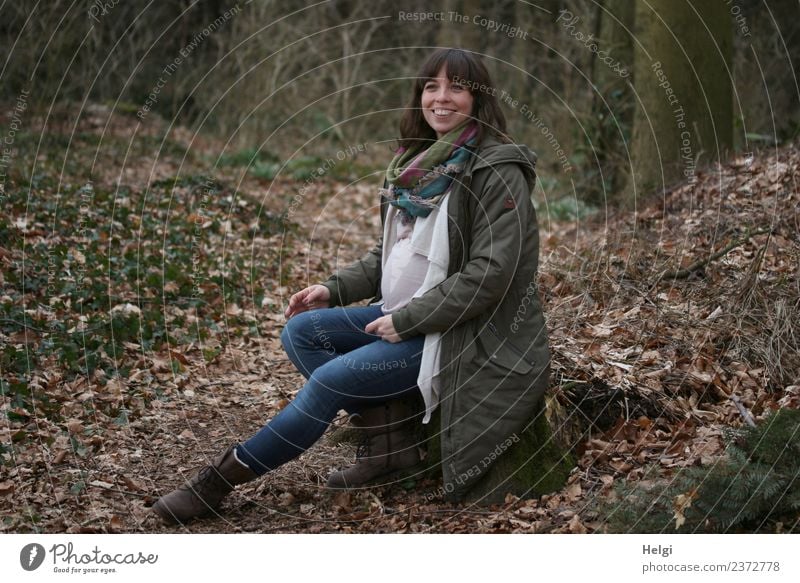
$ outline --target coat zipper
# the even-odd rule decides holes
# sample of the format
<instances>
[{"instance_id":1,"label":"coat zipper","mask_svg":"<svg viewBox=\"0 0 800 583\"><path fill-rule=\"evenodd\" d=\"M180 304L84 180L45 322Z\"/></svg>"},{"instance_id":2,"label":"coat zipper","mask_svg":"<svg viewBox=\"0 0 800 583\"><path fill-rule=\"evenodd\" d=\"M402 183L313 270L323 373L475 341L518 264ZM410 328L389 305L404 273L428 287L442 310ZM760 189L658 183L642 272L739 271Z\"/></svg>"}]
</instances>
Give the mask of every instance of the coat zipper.
<instances>
[{"instance_id":1,"label":"coat zipper","mask_svg":"<svg viewBox=\"0 0 800 583\"><path fill-rule=\"evenodd\" d=\"M452 371L451 382L450 401L448 409L448 422L446 432L447 439L450 441L453 423L453 413L455 406L456 386L458 382L458 374L463 353L466 336L462 326L457 349L458 358ZM461 206L459 213L462 219L467 223L470 215L468 207L469 203L469 199L465 196L465 192L471 189L473 168L475 164L475 156L471 156L471 165L468 172L464 174L461 181L453 191L461 194L457 201ZM462 270L466 262L466 258L469 251L469 240L461 247L461 254L459 260L458 271ZM448 276L452 275L448 266ZM451 262L453 254L451 251Z\"/></svg>"}]
</instances>

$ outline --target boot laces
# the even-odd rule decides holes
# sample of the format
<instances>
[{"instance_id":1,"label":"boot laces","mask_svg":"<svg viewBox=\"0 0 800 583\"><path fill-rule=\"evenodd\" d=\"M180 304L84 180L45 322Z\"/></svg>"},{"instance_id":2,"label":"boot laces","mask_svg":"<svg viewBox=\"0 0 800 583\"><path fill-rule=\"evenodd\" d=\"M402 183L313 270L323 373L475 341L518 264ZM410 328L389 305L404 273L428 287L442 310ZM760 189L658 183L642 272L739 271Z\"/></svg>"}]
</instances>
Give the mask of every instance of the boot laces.
<instances>
[{"instance_id":1,"label":"boot laces","mask_svg":"<svg viewBox=\"0 0 800 583\"><path fill-rule=\"evenodd\" d=\"M224 488L228 487L227 481L219 474L213 465L208 465L200 470L195 479L191 480L178 488L184 490L191 490L198 496L203 499L209 494Z\"/></svg>"},{"instance_id":2,"label":"boot laces","mask_svg":"<svg viewBox=\"0 0 800 583\"><path fill-rule=\"evenodd\" d=\"M370 456L370 439L366 432L363 432L361 436L357 445L356 456L356 461L357 463L361 460Z\"/></svg>"}]
</instances>

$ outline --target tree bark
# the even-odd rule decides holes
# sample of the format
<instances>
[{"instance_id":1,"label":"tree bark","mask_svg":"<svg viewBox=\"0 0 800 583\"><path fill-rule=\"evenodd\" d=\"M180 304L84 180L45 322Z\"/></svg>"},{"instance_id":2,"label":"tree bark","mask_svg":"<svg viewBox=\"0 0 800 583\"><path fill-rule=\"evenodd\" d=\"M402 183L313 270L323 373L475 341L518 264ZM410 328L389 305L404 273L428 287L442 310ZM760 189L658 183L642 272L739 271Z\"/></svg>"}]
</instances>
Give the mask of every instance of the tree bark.
<instances>
[{"instance_id":1,"label":"tree bark","mask_svg":"<svg viewBox=\"0 0 800 583\"><path fill-rule=\"evenodd\" d=\"M440 47L459 48L480 53L484 40L484 31L470 21L473 16L481 14L481 5L480 0L446 0L436 9L445 13L445 20L440 27L438 37L438 43Z\"/></svg>"},{"instance_id":2,"label":"tree bark","mask_svg":"<svg viewBox=\"0 0 800 583\"><path fill-rule=\"evenodd\" d=\"M599 30L597 40L599 52L594 55L592 80L595 88L592 119L595 125L595 150L602 180L598 182L597 191L589 194L589 201L598 206L615 202L625 185L625 169L631 161L625 147L630 140L633 120L633 92L631 87L633 66L633 32L635 7L634 0L605 0L599 7Z\"/></svg>"},{"instance_id":3,"label":"tree bark","mask_svg":"<svg viewBox=\"0 0 800 583\"><path fill-rule=\"evenodd\" d=\"M634 84L637 102L632 143L632 172L626 191L627 201L633 205L637 197L665 189L676 181L694 178L697 166L721 159L732 146L733 127L732 84L730 69L732 46L732 23L728 6L724 0L651 0L636 3L635 23L636 39L634 62Z\"/></svg>"}]
</instances>

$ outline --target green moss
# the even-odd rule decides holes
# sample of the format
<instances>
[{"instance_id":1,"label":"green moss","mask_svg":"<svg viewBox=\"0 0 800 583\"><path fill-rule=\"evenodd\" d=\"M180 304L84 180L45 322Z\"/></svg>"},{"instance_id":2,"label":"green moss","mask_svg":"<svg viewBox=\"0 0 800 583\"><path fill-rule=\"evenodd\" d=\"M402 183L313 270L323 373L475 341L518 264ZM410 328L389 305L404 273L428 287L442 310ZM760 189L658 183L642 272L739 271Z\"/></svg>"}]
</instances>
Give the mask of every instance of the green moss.
<instances>
[{"instance_id":1,"label":"green moss","mask_svg":"<svg viewBox=\"0 0 800 583\"><path fill-rule=\"evenodd\" d=\"M487 475L478 482L468 495L467 501L484 504L502 503L508 493L521 498L535 498L561 489L565 484L570 471L575 463L570 453L562 450L552 438L552 433L544 415L539 413L533 422L520 435L520 440L507 450L494 464Z\"/></svg>"},{"instance_id":2,"label":"green moss","mask_svg":"<svg viewBox=\"0 0 800 583\"><path fill-rule=\"evenodd\" d=\"M520 435L520 440L508 449L492 466L487 474L476 484L467 497L467 503L492 504L503 502L508 492L520 498L534 498L562 489L575 462L572 455L557 444L544 414L537 414L534 420ZM427 429L423 428L424 436L422 440L427 447L426 466L426 476L433 478L441 477L440 417L438 409L433 415Z\"/></svg>"}]
</instances>

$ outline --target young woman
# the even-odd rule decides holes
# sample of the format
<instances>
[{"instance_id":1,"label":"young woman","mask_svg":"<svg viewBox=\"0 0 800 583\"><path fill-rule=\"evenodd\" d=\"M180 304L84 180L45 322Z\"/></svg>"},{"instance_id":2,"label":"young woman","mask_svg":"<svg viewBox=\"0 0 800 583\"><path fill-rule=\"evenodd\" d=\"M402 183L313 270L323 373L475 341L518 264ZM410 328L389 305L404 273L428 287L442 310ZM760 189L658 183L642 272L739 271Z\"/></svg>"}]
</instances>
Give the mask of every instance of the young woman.
<instances>
[{"instance_id":1,"label":"young woman","mask_svg":"<svg viewBox=\"0 0 800 583\"><path fill-rule=\"evenodd\" d=\"M234 486L267 473L306 451L323 433L340 409L352 413L352 422L365 428L368 442L354 466L329 477L328 487L352 487L418 464L419 456L411 428L417 421L409 401L422 396L425 424L440 407L443 487L455 499L465 494L493 463L497 447L529 423L549 382L549 355L546 330L535 281L538 263L538 229L530 194L535 182L535 155L525 146L512 144L505 133L505 121L486 67L473 54L456 48L433 51L422 66L400 125L400 146L388 168L380 194L383 234L375 247L358 262L339 271L326 282L306 288L290 297L282 340L290 359L307 380L295 399L246 442L232 445L182 487L158 500L152 509L168 522L183 522L214 510ZM373 297L368 307L340 307Z\"/></svg>"}]
</instances>

